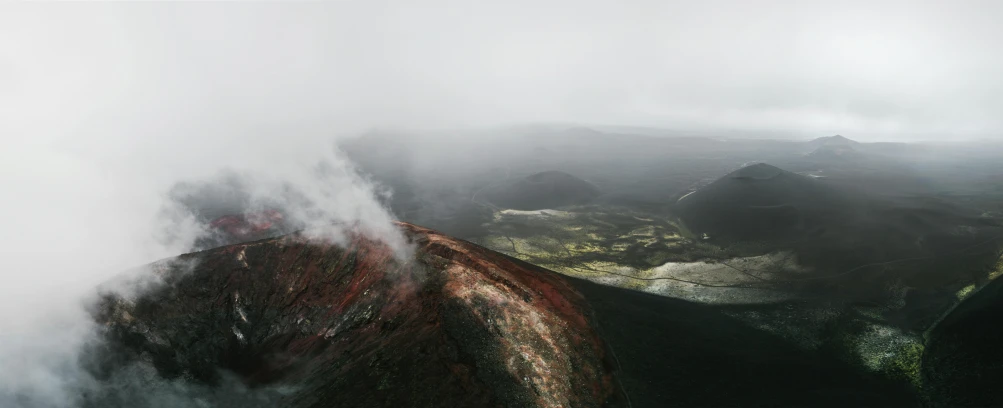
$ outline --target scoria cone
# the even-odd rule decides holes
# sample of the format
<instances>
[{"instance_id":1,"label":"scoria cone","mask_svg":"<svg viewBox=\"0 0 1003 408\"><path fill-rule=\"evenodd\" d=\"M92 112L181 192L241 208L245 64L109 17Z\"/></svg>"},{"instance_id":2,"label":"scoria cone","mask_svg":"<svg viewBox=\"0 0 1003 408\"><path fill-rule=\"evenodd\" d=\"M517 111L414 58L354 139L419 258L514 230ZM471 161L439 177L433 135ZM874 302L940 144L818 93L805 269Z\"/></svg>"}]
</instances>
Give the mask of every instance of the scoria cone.
<instances>
[{"instance_id":1,"label":"scoria cone","mask_svg":"<svg viewBox=\"0 0 1003 408\"><path fill-rule=\"evenodd\" d=\"M97 315L114 350L127 360L145 356L163 377L212 384L219 381L219 367L233 372L250 385L290 384L295 391L274 402L276 406L302 407L373 406L444 406L593 407L621 405L622 398L614 380L608 356L583 297L560 276L478 246L403 222L400 226L417 247L413 257L400 261L386 245L358 236L346 248L312 242L294 235L214 249L156 263L153 268L167 283L134 299L106 294Z\"/></svg>"}]
</instances>

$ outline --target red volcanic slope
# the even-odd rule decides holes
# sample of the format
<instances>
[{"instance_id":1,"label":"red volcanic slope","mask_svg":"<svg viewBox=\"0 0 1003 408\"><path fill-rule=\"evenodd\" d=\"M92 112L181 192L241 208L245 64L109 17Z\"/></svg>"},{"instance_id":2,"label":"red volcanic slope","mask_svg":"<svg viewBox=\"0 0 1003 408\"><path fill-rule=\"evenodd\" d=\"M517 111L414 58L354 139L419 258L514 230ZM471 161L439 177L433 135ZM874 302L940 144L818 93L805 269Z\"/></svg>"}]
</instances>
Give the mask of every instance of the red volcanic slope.
<instances>
[{"instance_id":1,"label":"red volcanic slope","mask_svg":"<svg viewBox=\"0 0 1003 408\"><path fill-rule=\"evenodd\" d=\"M211 228L223 231L235 238L242 239L249 239L268 230L273 227L276 223L281 222L284 218L282 214L275 210L268 210L258 213L252 213L236 215L229 215L217 218L208 224Z\"/></svg>"},{"instance_id":2,"label":"red volcanic slope","mask_svg":"<svg viewBox=\"0 0 1003 408\"><path fill-rule=\"evenodd\" d=\"M154 264L168 284L131 302L109 294L97 318L108 326L107 337L126 355L149 355L161 374L210 382L218 380L218 366L234 371L251 384L293 384L296 391L274 405L297 407L373 406L526 407L585 407L618 406L622 403L603 344L597 334L584 298L559 275L466 242L415 225L399 224L417 248L412 259L398 260L387 246L359 236L346 248L309 242L294 235L209 250Z\"/></svg>"}]
</instances>

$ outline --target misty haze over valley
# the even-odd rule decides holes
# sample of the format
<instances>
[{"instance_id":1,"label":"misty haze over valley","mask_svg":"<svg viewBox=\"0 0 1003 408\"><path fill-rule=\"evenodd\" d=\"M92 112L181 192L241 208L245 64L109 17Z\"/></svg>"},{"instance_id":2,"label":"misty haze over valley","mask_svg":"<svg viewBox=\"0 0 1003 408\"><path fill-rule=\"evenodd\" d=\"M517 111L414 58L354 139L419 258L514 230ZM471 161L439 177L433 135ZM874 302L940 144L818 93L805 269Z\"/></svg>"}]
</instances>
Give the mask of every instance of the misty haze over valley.
<instances>
[{"instance_id":1,"label":"misty haze over valley","mask_svg":"<svg viewBox=\"0 0 1003 408\"><path fill-rule=\"evenodd\" d=\"M991 1L629 1L433 2L11 3L0 6L0 210L5 228L0 229L0 407L667 407L780 406L1003 407L1003 328L1003 102L1002 3Z\"/></svg>"}]
</instances>

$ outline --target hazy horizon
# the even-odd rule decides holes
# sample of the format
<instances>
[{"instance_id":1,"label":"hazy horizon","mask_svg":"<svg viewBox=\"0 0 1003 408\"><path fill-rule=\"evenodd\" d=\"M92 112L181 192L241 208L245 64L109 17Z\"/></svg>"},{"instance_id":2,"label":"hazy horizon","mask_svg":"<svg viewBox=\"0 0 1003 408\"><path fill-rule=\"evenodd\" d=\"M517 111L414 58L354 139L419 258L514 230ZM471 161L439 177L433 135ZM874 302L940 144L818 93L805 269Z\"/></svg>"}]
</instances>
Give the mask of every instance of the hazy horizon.
<instances>
[{"instance_id":1,"label":"hazy horizon","mask_svg":"<svg viewBox=\"0 0 1003 408\"><path fill-rule=\"evenodd\" d=\"M428 128L482 126L546 122L642 126L689 130L737 130L856 135L860 138L907 140L910 136L975 138L1000 135L1003 81L996 74L1003 65L993 43L1003 32L996 22L1003 6L995 2L785 2L779 0L751 2L543 2L484 5L450 2L418 5L391 2L277 3L7 4L2 18L5 34L0 42L0 85L3 110L20 117L42 108L70 107L93 98L98 103L69 117L116 117L129 123L170 112L184 123L199 124L198 111L257 116L262 125L276 125L275 113L293 109L297 125L343 134L383 126Z\"/></svg>"}]
</instances>

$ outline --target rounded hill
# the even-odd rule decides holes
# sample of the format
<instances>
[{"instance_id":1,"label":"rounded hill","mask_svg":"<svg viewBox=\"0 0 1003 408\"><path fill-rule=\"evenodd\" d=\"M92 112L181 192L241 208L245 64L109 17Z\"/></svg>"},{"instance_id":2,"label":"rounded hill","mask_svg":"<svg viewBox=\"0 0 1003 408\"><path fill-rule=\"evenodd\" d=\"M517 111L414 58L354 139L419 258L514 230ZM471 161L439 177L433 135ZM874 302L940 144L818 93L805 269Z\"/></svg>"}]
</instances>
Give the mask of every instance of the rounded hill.
<instances>
[{"instance_id":1,"label":"rounded hill","mask_svg":"<svg viewBox=\"0 0 1003 408\"><path fill-rule=\"evenodd\" d=\"M853 140L837 134L837 135L825 137L820 137L812 140L808 143L815 147L822 146L850 146L859 145L859 142Z\"/></svg>"},{"instance_id":2,"label":"rounded hill","mask_svg":"<svg viewBox=\"0 0 1003 408\"><path fill-rule=\"evenodd\" d=\"M601 191L591 183L573 175L559 171L546 171L531 175L508 184L486 190L484 194L485 198L493 204L501 207L519 210L534 210L547 209L572 205L587 204L601 195Z\"/></svg>"},{"instance_id":3,"label":"rounded hill","mask_svg":"<svg viewBox=\"0 0 1003 408\"><path fill-rule=\"evenodd\" d=\"M808 217L838 205L838 195L816 180L763 163L758 163L733 171L710 184L678 200L675 207L688 227L699 233L705 233L713 237L736 239L757 239L783 236L804 228Z\"/></svg>"}]
</instances>

